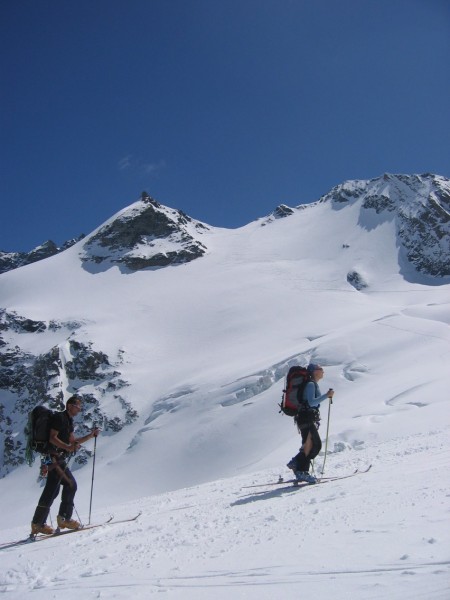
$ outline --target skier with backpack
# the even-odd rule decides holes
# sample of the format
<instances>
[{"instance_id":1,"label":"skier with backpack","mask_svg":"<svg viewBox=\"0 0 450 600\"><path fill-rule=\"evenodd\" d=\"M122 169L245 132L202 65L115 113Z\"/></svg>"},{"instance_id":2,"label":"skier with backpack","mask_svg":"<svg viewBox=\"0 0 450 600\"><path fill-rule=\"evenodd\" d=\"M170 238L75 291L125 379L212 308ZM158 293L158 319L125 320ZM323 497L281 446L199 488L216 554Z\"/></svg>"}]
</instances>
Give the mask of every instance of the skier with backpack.
<instances>
[{"instance_id":1,"label":"skier with backpack","mask_svg":"<svg viewBox=\"0 0 450 600\"><path fill-rule=\"evenodd\" d=\"M321 394L318 383L323 377L324 371L320 365L311 362L306 369L299 367L292 367L290 371L294 370L291 377L288 376L288 384L284 394L281 411L294 417L298 430L302 438L302 445L298 454L290 460L287 465L294 473L295 477L298 481L313 484L317 482L316 477L309 473L311 462L320 452L322 444L318 431L320 420L320 413L319 409L320 403L326 399L332 400L335 391L329 389L325 394ZM288 411L287 403L292 404L292 408ZM292 396L296 394L296 403ZM291 414L295 410L294 416Z\"/></svg>"},{"instance_id":2,"label":"skier with backpack","mask_svg":"<svg viewBox=\"0 0 450 600\"><path fill-rule=\"evenodd\" d=\"M74 507L74 497L77 490L77 483L68 466L68 459L70 455L78 450L83 443L99 434L99 429L95 428L88 434L79 438L75 438L74 433L73 418L81 411L81 398L73 396L66 401L66 407L64 411L54 413L47 411L49 435L48 442L45 447L49 458L48 472L46 484L37 505L31 524L31 535L41 534L53 534L55 530L46 523L52 503L58 495L61 484L63 488L57 522L59 528L77 529L81 526L79 522L71 518ZM36 448L41 453L42 449Z\"/></svg>"}]
</instances>

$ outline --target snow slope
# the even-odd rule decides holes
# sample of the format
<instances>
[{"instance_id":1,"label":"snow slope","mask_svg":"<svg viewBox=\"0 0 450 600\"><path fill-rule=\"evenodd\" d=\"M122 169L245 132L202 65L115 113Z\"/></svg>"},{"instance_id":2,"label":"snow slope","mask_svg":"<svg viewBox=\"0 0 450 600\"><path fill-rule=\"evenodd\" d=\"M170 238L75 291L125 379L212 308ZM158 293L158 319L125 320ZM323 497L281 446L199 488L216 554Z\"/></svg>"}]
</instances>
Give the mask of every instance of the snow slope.
<instances>
[{"instance_id":1,"label":"snow slope","mask_svg":"<svg viewBox=\"0 0 450 600\"><path fill-rule=\"evenodd\" d=\"M449 284L434 285L401 261L393 220L355 202L338 210L325 201L278 220L262 219L237 230L209 229L201 233L207 255L187 264L126 274L115 267L92 273L82 268L80 257L85 240L47 260L1 275L0 306L32 319L82 322L74 336L117 358L115 366L128 383L124 396L140 414L138 419L114 435L108 431L97 440L93 520L100 521L112 511L117 517L143 511L136 523L110 526L1 552L0 589L9 597L58 597L143 598L165 591L167 598L296 598L303 594L321 598L448 598L449 566L448 518L450 487L446 474L450 417L448 406L450 338ZM299 438L291 419L277 414L285 374L290 364L320 361L326 370L322 389L333 387L336 393L331 412L326 475L337 474L373 464L368 474L307 489L246 488L242 486L290 476L285 464L298 449ZM36 470L20 467L1 480L0 542L25 536L40 490ZM20 335L21 348L37 354L59 344L61 356L68 356L67 333L62 330ZM92 463L76 471L79 488L76 507L83 521L87 520ZM359 272L367 287L357 290L346 280L349 272ZM321 434L325 436L327 407L323 406ZM9 343L20 338L9 331ZM315 466L321 469L323 454Z\"/></svg>"},{"instance_id":2,"label":"snow slope","mask_svg":"<svg viewBox=\"0 0 450 600\"><path fill-rule=\"evenodd\" d=\"M101 521L111 510L118 518L142 513L136 522L109 526L11 549L0 549L1 563L0 588L7 598L80 598L132 598L164 597L176 599L208 600L297 598L304 595L323 600L331 597L337 599L444 599L448 598L449 570L448 498L450 491L447 477L449 430L435 429L432 434L419 434L370 445L369 449L329 455L329 472L345 472L355 465L374 464L369 473L344 480L300 489L285 486L246 488L242 486L278 479L279 470L269 469L133 501L121 506L107 506L105 498L101 499L102 509L96 511L96 518ZM2 530L2 541L24 536L24 527Z\"/></svg>"}]
</instances>

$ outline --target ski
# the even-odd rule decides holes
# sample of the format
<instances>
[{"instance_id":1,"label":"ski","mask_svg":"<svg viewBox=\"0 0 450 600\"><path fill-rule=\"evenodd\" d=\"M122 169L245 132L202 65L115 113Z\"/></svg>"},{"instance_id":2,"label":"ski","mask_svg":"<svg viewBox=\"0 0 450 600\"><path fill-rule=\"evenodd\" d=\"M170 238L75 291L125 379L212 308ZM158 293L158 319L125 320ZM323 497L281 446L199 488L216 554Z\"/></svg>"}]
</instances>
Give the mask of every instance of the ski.
<instances>
[{"instance_id":1,"label":"ski","mask_svg":"<svg viewBox=\"0 0 450 600\"><path fill-rule=\"evenodd\" d=\"M0 550L29 543L39 542L44 540L57 537L68 534L95 528L112 523L113 519L113 515L109 519L101 523L91 525L83 526L77 529L72 529L65 531L57 530L52 534L44 535L46 534L35 534L37 535L30 534L27 538L20 540L8 543L4 543L0 545Z\"/></svg>"},{"instance_id":2,"label":"ski","mask_svg":"<svg viewBox=\"0 0 450 600\"><path fill-rule=\"evenodd\" d=\"M54 533L49 535L45 535L41 534L34 537L30 534L30 542L36 542L43 541L47 539L54 538L74 533L88 530L93 529L107 525L113 523L113 515L109 519L101 523L94 524L81 526L77 529L70 529L63 531L56 529Z\"/></svg>"},{"instance_id":3,"label":"ski","mask_svg":"<svg viewBox=\"0 0 450 600\"><path fill-rule=\"evenodd\" d=\"M353 472L346 474L342 476L325 476L319 477L319 480L322 481L332 480L336 478L346 478L351 477L357 474L360 472L359 469L355 469Z\"/></svg>"},{"instance_id":4,"label":"ski","mask_svg":"<svg viewBox=\"0 0 450 600\"><path fill-rule=\"evenodd\" d=\"M114 520L113 515L107 520L101 523L83 526L77 529L71 529L64 531L57 530L52 534L47 535L41 534L34 536L31 534L27 538L17 541L0 544L0 550L2 550L30 543L40 542L46 540L56 538L70 534L77 533L105 526L136 521L142 513L141 512L130 518Z\"/></svg>"},{"instance_id":5,"label":"ski","mask_svg":"<svg viewBox=\"0 0 450 600\"><path fill-rule=\"evenodd\" d=\"M352 473L341 476L334 476L324 477L320 478L320 481L326 482L327 481L334 481L342 479L346 479L354 476L367 473L370 469L371 469L372 465L371 463L369 466L364 469L360 470L361 469L357 469Z\"/></svg>"},{"instance_id":6,"label":"ski","mask_svg":"<svg viewBox=\"0 0 450 600\"><path fill-rule=\"evenodd\" d=\"M319 477L316 484L309 484L305 482L301 482L296 479L292 479L284 480L281 476L278 481L274 482L269 482L245 486L244 485L242 489L254 488L258 487L283 485L292 484L296 487L303 487L305 483L308 485L316 485L319 483L324 483L330 481L334 481L348 478L352 477L356 475L367 473L372 466L371 463L368 467L362 470L356 469L351 473L339 476L333 476L323 477Z\"/></svg>"}]
</instances>

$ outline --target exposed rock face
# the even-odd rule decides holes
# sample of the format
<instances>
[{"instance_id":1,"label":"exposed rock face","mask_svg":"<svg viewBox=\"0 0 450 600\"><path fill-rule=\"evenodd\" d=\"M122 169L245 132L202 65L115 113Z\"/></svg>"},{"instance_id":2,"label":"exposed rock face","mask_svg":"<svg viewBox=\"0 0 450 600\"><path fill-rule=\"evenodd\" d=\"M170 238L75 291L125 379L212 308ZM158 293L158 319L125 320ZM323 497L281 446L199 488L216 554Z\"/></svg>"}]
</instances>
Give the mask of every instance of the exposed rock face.
<instances>
[{"instance_id":1,"label":"exposed rock face","mask_svg":"<svg viewBox=\"0 0 450 600\"><path fill-rule=\"evenodd\" d=\"M347 182L334 188L327 194L321 198L319 202L332 202L336 209L340 209L348 203L361 202L361 210L360 225L368 227L368 216L371 211L383 218L395 221L399 247L403 250L407 260L420 273L437 278L450 276L450 181L446 178L429 174L419 175L386 175L369 181L360 180Z\"/></svg>"},{"instance_id":2,"label":"exposed rock face","mask_svg":"<svg viewBox=\"0 0 450 600\"><path fill-rule=\"evenodd\" d=\"M356 290L360 291L368 287L368 285L362 276L362 275L355 271L352 271L347 274L347 280Z\"/></svg>"},{"instance_id":3,"label":"exposed rock face","mask_svg":"<svg viewBox=\"0 0 450 600\"><path fill-rule=\"evenodd\" d=\"M450 276L450 183L440 178L433 178L428 197L428 202L405 203L400 206L399 213L399 223L398 234L406 250L409 261L415 265L418 271L437 277ZM420 182L414 181L415 185L419 188Z\"/></svg>"},{"instance_id":4,"label":"exposed rock face","mask_svg":"<svg viewBox=\"0 0 450 600\"><path fill-rule=\"evenodd\" d=\"M164 207L144 193L141 200L122 212L102 227L85 243L82 258L85 268L92 271L92 265L102 265L103 269L116 265L134 272L146 268L159 268L189 262L204 255L207 248L198 238L209 228L202 223L193 220L182 212Z\"/></svg>"},{"instance_id":5,"label":"exposed rock face","mask_svg":"<svg viewBox=\"0 0 450 600\"><path fill-rule=\"evenodd\" d=\"M284 204L280 204L272 213L275 218L284 218L284 217L292 215L294 213L294 209Z\"/></svg>"},{"instance_id":6,"label":"exposed rock face","mask_svg":"<svg viewBox=\"0 0 450 600\"><path fill-rule=\"evenodd\" d=\"M64 323L35 321L0 309L0 387L7 402L0 402L0 476L4 476L13 468L25 462L26 441L24 431L29 413L37 404L45 404L55 410L63 410L68 390L81 396L83 400L82 426L77 429L82 434L90 430L94 424L100 425L104 431L118 431L138 417L137 413L126 399L121 395L120 390L128 385L121 377L121 373L115 368L124 358L118 357L115 366L105 353L93 349L93 344L75 340L75 331L81 327L80 323ZM22 335L27 334L43 335L60 330L70 338L65 343L56 345L43 354L35 355L22 349L19 344ZM89 453L83 449L76 456L75 463L85 463Z\"/></svg>"},{"instance_id":7,"label":"exposed rock face","mask_svg":"<svg viewBox=\"0 0 450 600\"><path fill-rule=\"evenodd\" d=\"M290 207L284 204L281 204L275 208L268 216L261 220L261 226L265 226L278 219L286 218L286 217L290 216L295 213L298 209Z\"/></svg>"}]
</instances>

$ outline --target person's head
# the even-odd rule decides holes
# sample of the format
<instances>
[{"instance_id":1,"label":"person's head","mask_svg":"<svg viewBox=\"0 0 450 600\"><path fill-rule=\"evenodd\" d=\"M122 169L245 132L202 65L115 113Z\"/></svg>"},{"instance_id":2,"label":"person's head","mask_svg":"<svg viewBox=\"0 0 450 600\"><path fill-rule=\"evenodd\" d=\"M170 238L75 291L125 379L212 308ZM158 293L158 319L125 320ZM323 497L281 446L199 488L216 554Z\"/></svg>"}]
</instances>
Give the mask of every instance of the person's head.
<instances>
[{"instance_id":1,"label":"person's head","mask_svg":"<svg viewBox=\"0 0 450 600\"><path fill-rule=\"evenodd\" d=\"M317 381L323 377L324 372L323 368L319 365L315 363L310 363L307 368L307 371L310 377L315 381Z\"/></svg>"},{"instance_id":2,"label":"person's head","mask_svg":"<svg viewBox=\"0 0 450 600\"><path fill-rule=\"evenodd\" d=\"M78 414L82 407L81 400L78 396L74 395L67 400L66 405L66 409L69 415L72 417L76 416Z\"/></svg>"}]
</instances>

